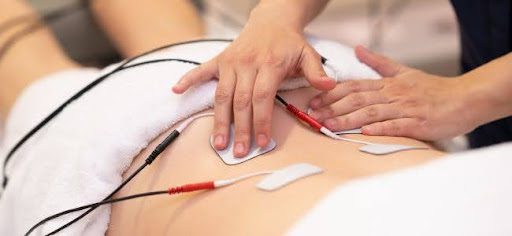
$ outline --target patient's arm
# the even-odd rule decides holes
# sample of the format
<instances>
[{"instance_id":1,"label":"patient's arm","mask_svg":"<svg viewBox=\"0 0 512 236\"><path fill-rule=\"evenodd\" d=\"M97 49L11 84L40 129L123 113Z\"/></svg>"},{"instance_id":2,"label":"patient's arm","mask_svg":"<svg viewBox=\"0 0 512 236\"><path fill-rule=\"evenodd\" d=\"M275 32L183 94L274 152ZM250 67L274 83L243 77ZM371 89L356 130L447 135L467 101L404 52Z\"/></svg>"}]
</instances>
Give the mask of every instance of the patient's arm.
<instances>
[{"instance_id":1,"label":"patient's arm","mask_svg":"<svg viewBox=\"0 0 512 236\"><path fill-rule=\"evenodd\" d=\"M325 173L304 179L275 192L263 192L256 189L255 185L262 177L257 177L232 186L210 192L151 197L121 203L113 205L109 235L147 234L152 235L281 235L332 189L336 186L350 180L420 164L443 155L438 150L419 150L403 152L385 156L375 156L359 152L357 148L362 145L333 140L319 134L300 124L280 107L276 107L273 117L272 136L278 145L274 151L239 165L227 166L217 156L209 144L210 133L212 128L213 118L204 118L196 121L151 165L122 190L116 197L150 191L165 189L170 186L215 179L228 178L255 171L274 169L301 162L311 163L324 169ZM286 99L304 109L307 103L318 91L308 88L280 94ZM366 137L359 135L352 135L347 137L378 142L407 144L427 146L428 145L411 139L392 137ZM125 176L131 173L143 162L144 158L170 131L150 143L149 147L137 156Z\"/></svg>"},{"instance_id":2,"label":"patient's arm","mask_svg":"<svg viewBox=\"0 0 512 236\"><path fill-rule=\"evenodd\" d=\"M0 55L0 116L6 116L10 108L21 91L31 83L45 75L58 71L79 66L70 59L69 59L47 27L41 27L17 40L4 54ZM0 25L18 17L33 14L35 19L37 16L35 12L25 1L13 0L0 1ZM0 47L4 47L11 37L34 23L33 21L27 21L0 33Z\"/></svg>"},{"instance_id":3,"label":"patient's arm","mask_svg":"<svg viewBox=\"0 0 512 236\"><path fill-rule=\"evenodd\" d=\"M203 28L201 20L190 0L157 0L144 2L136 0L93 0L92 7L95 16L99 23L124 56L131 57L154 48L165 44L197 38L203 36Z\"/></svg>"}]
</instances>

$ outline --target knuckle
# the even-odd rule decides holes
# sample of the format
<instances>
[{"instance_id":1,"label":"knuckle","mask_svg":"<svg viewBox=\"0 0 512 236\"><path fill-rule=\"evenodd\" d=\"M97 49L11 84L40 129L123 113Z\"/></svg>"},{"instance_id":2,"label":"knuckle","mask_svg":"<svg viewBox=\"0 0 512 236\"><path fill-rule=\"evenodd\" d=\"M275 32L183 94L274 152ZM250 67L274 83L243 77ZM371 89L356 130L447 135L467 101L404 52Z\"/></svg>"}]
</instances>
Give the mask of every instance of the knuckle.
<instances>
[{"instance_id":1,"label":"knuckle","mask_svg":"<svg viewBox=\"0 0 512 236\"><path fill-rule=\"evenodd\" d=\"M218 133L220 132L224 132L228 127L229 126L229 122L227 120L221 119L216 119L214 122L214 131Z\"/></svg>"},{"instance_id":2,"label":"knuckle","mask_svg":"<svg viewBox=\"0 0 512 236\"><path fill-rule=\"evenodd\" d=\"M353 92L357 92L361 91L361 84L356 81L349 81L346 83L346 87L347 87L349 91Z\"/></svg>"},{"instance_id":3,"label":"knuckle","mask_svg":"<svg viewBox=\"0 0 512 236\"><path fill-rule=\"evenodd\" d=\"M352 119L348 116L343 116L337 123L338 127L344 127L351 126L352 122Z\"/></svg>"},{"instance_id":4,"label":"knuckle","mask_svg":"<svg viewBox=\"0 0 512 236\"><path fill-rule=\"evenodd\" d=\"M254 63L254 61L256 58L256 54L253 52L249 52L251 51L243 53L242 53L238 56L237 61L239 64L244 65L248 65Z\"/></svg>"},{"instance_id":5,"label":"knuckle","mask_svg":"<svg viewBox=\"0 0 512 236\"><path fill-rule=\"evenodd\" d=\"M265 101L270 98L272 94L271 90L267 89L256 89L254 92L253 98L253 102L255 103L259 103Z\"/></svg>"},{"instance_id":6,"label":"knuckle","mask_svg":"<svg viewBox=\"0 0 512 236\"><path fill-rule=\"evenodd\" d=\"M387 84L393 81L392 80L390 77L383 77L382 79L378 80L376 80L382 82L382 84Z\"/></svg>"},{"instance_id":7,"label":"knuckle","mask_svg":"<svg viewBox=\"0 0 512 236\"><path fill-rule=\"evenodd\" d=\"M417 122L416 123L416 128L421 131L428 131L430 128L429 122L426 121L428 120L422 119Z\"/></svg>"},{"instance_id":8,"label":"knuckle","mask_svg":"<svg viewBox=\"0 0 512 236\"><path fill-rule=\"evenodd\" d=\"M365 114L368 119L374 119L378 117L379 113L378 109L375 107L367 107L369 108L365 109Z\"/></svg>"},{"instance_id":9,"label":"knuckle","mask_svg":"<svg viewBox=\"0 0 512 236\"><path fill-rule=\"evenodd\" d=\"M235 130L235 136L236 136L238 141L242 141L250 139L249 138L250 132L251 132L249 127L247 126L238 126Z\"/></svg>"},{"instance_id":10,"label":"knuckle","mask_svg":"<svg viewBox=\"0 0 512 236\"><path fill-rule=\"evenodd\" d=\"M335 112L333 108L334 107L328 106L324 108L325 109L320 110L320 113L325 117L330 117L334 116Z\"/></svg>"},{"instance_id":11,"label":"knuckle","mask_svg":"<svg viewBox=\"0 0 512 236\"><path fill-rule=\"evenodd\" d=\"M239 110L243 110L249 106L251 102L250 93L251 92L246 91L242 91L238 93L237 92L235 99L234 97L233 106L234 110L241 111Z\"/></svg>"},{"instance_id":12,"label":"knuckle","mask_svg":"<svg viewBox=\"0 0 512 236\"><path fill-rule=\"evenodd\" d=\"M280 67L284 66L285 62L283 58L271 52L272 53L267 53L267 54L264 58L263 64L267 66L274 67Z\"/></svg>"},{"instance_id":13,"label":"knuckle","mask_svg":"<svg viewBox=\"0 0 512 236\"><path fill-rule=\"evenodd\" d=\"M215 102L218 104L224 104L228 103L231 99L231 95L228 89L222 87L218 87L215 94Z\"/></svg>"},{"instance_id":14,"label":"knuckle","mask_svg":"<svg viewBox=\"0 0 512 236\"><path fill-rule=\"evenodd\" d=\"M354 107L360 107L364 105L366 101L365 102L365 97L360 94L356 93L354 94L349 95L349 101L351 106Z\"/></svg>"},{"instance_id":15,"label":"knuckle","mask_svg":"<svg viewBox=\"0 0 512 236\"><path fill-rule=\"evenodd\" d=\"M397 122L398 121L393 120L389 122L385 128L385 130L389 133L393 135L395 135L399 134L401 129Z\"/></svg>"},{"instance_id":16,"label":"knuckle","mask_svg":"<svg viewBox=\"0 0 512 236\"><path fill-rule=\"evenodd\" d=\"M269 121L268 116L262 116L264 117L255 118L254 121L254 126L256 130L263 131L267 130L270 126L270 119Z\"/></svg>"},{"instance_id":17,"label":"knuckle","mask_svg":"<svg viewBox=\"0 0 512 236\"><path fill-rule=\"evenodd\" d=\"M384 81L380 80L372 80L368 83L370 83L370 87L374 88L378 90L383 88L384 84Z\"/></svg>"}]
</instances>

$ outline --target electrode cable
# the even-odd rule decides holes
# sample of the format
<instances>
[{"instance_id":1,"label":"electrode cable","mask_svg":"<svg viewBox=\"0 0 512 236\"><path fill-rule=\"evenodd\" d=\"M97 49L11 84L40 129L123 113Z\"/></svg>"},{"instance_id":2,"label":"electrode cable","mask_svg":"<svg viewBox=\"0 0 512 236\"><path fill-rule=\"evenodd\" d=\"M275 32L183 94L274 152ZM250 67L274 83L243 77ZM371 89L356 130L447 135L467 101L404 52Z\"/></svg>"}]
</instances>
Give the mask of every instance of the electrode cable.
<instances>
[{"instance_id":1,"label":"electrode cable","mask_svg":"<svg viewBox=\"0 0 512 236\"><path fill-rule=\"evenodd\" d=\"M134 57L126 60L119 65L114 69L108 73L96 79L80 90L72 96L59 106L41 121L19 140L9 152L4 160L3 167L3 184L4 192L8 182L7 170L7 165L11 159L18 149L22 146L34 135L40 130L48 123L57 116L70 104L95 87L99 84L106 79L122 70L126 67L133 68L135 65L128 65L133 61L142 57L161 50L166 49L177 46L195 43L210 42L231 42L231 39L200 39L198 40L194 40L176 43L171 44L159 47ZM162 60L172 60L195 64L198 62L189 61L182 59L159 59ZM141 62L140 65L149 64L149 62L147 63Z\"/></svg>"}]
</instances>

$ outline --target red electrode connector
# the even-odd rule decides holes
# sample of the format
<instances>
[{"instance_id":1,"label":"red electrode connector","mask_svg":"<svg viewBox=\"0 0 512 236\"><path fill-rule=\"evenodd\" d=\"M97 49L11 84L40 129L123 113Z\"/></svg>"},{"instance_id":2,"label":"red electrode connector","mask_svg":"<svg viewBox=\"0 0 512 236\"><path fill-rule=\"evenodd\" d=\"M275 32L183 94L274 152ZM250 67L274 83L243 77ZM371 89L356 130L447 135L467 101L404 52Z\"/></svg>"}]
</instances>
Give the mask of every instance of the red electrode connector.
<instances>
[{"instance_id":1,"label":"red electrode connector","mask_svg":"<svg viewBox=\"0 0 512 236\"><path fill-rule=\"evenodd\" d=\"M284 105L288 111L289 111L296 117L306 123L314 129L320 132L323 126L317 121L313 118L307 114L291 104L290 104L283 99L283 98L278 95L275 95L276 99Z\"/></svg>"},{"instance_id":2,"label":"red electrode connector","mask_svg":"<svg viewBox=\"0 0 512 236\"><path fill-rule=\"evenodd\" d=\"M210 190L215 189L216 186L215 185L213 181L208 181L210 182L205 182L199 183L189 184L176 187L172 187L168 189L168 193L171 195L173 194L177 194L186 192L190 192L202 190Z\"/></svg>"},{"instance_id":3,"label":"red electrode connector","mask_svg":"<svg viewBox=\"0 0 512 236\"><path fill-rule=\"evenodd\" d=\"M290 104L287 104L286 108L298 118L303 121L316 130L320 132L320 130L323 126L320 123L310 116L296 107Z\"/></svg>"}]
</instances>

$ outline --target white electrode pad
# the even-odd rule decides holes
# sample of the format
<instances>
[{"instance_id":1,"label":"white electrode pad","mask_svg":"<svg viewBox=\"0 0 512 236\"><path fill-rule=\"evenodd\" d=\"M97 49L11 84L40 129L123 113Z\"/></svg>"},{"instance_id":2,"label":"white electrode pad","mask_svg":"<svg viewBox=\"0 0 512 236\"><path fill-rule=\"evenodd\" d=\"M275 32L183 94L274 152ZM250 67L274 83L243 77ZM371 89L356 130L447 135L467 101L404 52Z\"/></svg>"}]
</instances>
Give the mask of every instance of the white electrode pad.
<instances>
[{"instance_id":1,"label":"white electrode pad","mask_svg":"<svg viewBox=\"0 0 512 236\"><path fill-rule=\"evenodd\" d=\"M371 144L360 147L359 150L366 153L377 155L385 155L393 153L398 152L409 150L425 149L429 149L426 147L420 147L403 145L387 144Z\"/></svg>"},{"instance_id":2,"label":"white electrode pad","mask_svg":"<svg viewBox=\"0 0 512 236\"><path fill-rule=\"evenodd\" d=\"M316 166L306 163L301 163L299 164L295 164L275 171L271 174L266 177L257 184L257 186L260 190L269 191L273 191L287 185L292 182L305 177L321 173L323 170Z\"/></svg>"},{"instance_id":3,"label":"white electrode pad","mask_svg":"<svg viewBox=\"0 0 512 236\"><path fill-rule=\"evenodd\" d=\"M258 147L256 143L252 139L250 150L246 156L241 158L234 157L233 153L234 145L234 127L235 126L231 125L230 130L230 139L227 147L223 150L216 150L214 147L214 142L213 137L210 138L210 142L211 146L224 163L228 165L234 165L239 164L271 151L276 147L276 143L272 138L266 147L262 148Z\"/></svg>"}]
</instances>

